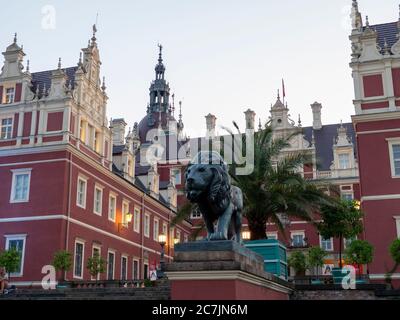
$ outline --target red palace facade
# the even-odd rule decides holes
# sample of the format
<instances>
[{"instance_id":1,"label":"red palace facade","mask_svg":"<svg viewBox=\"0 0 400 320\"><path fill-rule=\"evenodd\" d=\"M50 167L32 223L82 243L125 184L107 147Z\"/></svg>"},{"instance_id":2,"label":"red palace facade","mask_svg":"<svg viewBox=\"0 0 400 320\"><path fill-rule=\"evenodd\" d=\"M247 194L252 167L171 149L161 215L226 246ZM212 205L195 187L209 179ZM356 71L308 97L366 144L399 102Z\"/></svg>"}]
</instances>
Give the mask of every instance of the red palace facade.
<instances>
[{"instance_id":1,"label":"red palace facade","mask_svg":"<svg viewBox=\"0 0 400 320\"><path fill-rule=\"evenodd\" d=\"M159 264L161 251L157 236L162 233L169 235L165 249L165 257L168 262L173 255L173 246L176 241L187 241L192 224L186 221L171 228L171 221L176 212L176 205L173 201L176 188L172 183L167 190L171 196L168 202L159 192L157 186L153 186L151 194L135 177L134 145L128 138L123 143L122 152L113 157L114 140L118 145L117 137L113 136L106 117L107 94L105 84L100 82L100 62L95 33L88 46L82 50L81 59L76 67L62 69L60 60L57 70L30 73L28 63L25 70L22 64L25 55L16 38L3 54L5 61L0 78L0 123L1 127L0 148L0 248L15 248L21 252L21 263L18 271L12 275L13 284L22 285L39 285L43 276L41 267L51 264L55 251L66 250L73 254L73 269L65 275L68 280L89 280L90 276L86 267L87 258L97 251L107 262L107 272L101 275L101 279L144 279L148 274L150 269ZM130 213L133 217L131 221L126 221Z\"/></svg>"},{"instance_id":2,"label":"red palace facade","mask_svg":"<svg viewBox=\"0 0 400 320\"><path fill-rule=\"evenodd\" d=\"M95 32L89 44L83 50L77 66L63 69L60 60L58 69L30 74L28 62L23 68L24 52L15 40L3 53L5 61L0 78L0 248L17 248L21 253L22 261L19 271L13 275L13 282L19 285L40 284L42 267L51 263L54 252L65 249L73 254L74 266L66 278L70 280L89 280L90 276L85 268L87 259L97 251L107 262L107 270L100 279L141 279L148 276L149 269L159 264L161 252L158 235L167 234L166 261L172 260L174 242L187 241L201 223L199 212L192 212L190 219L172 227L171 222L179 208L185 203L184 186L184 169L200 145L212 143L218 150L220 138L216 128L217 118L211 114L206 115L206 133L204 137L189 139L184 135L181 102L177 121L175 117L175 98L166 79L161 46L154 80L151 84L146 116L127 131L124 119L107 120L106 113L107 98L105 82L100 80L100 59ZM317 102L311 104L313 126L303 127L300 118L297 123L291 119L288 106L279 97L271 107L268 121L276 137L291 136L290 145L284 152L299 151L310 154L313 161L302 168L305 177L318 183L333 185L342 198L360 201L364 214L364 232L356 238L368 240L375 248L373 262L360 271L369 274L371 281L383 281L385 274L393 265L388 250L390 243L400 235L400 40L400 21L378 25L364 24L355 0L352 9L352 31L350 38L352 49L351 66L355 93L353 123L323 124L321 118L322 105ZM288 247L289 253L318 245L328 252L323 272L339 263L339 239L322 239L311 223L281 216L286 228L285 234L281 234L274 223L268 223L266 236L278 239ZM255 113L248 109L245 113L246 129L255 130ZM155 151L168 156L151 158ZM400 278L400 269L392 276L397 282ZM342 246L346 247L352 239L344 239Z\"/></svg>"}]
</instances>

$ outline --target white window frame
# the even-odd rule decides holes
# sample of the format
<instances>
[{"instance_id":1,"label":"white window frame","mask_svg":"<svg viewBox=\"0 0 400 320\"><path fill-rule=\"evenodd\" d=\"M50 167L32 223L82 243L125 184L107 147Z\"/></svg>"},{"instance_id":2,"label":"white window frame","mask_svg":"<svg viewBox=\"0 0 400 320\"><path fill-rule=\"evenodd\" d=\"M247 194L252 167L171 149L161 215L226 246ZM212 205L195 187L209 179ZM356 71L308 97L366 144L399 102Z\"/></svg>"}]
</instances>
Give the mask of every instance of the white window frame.
<instances>
[{"instance_id":1,"label":"white window frame","mask_svg":"<svg viewBox=\"0 0 400 320\"><path fill-rule=\"evenodd\" d=\"M116 251L112 249L108 249L107 254L107 268L106 279L109 280L115 280L115 272L116 256ZM114 255L113 264L113 270L112 279L109 279L109 255L110 253Z\"/></svg>"},{"instance_id":2,"label":"white window frame","mask_svg":"<svg viewBox=\"0 0 400 320\"><path fill-rule=\"evenodd\" d=\"M23 169L12 169L11 171L13 175L12 176L12 182L10 196L10 203L24 203L29 202L30 189L32 168L27 168ZM16 178L20 175L28 175L28 182L26 198L16 200L15 198Z\"/></svg>"},{"instance_id":3,"label":"white window frame","mask_svg":"<svg viewBox=\"0 0 400 320\"><path fill-rule=\"evenodd\" d=\"M15 102L16 88L17 87L14 86L10 87L5 87L4 90L4 104L11 104ZM9 90L11 90L12 88L12 97L11 101L8 101L8 96L11 95L6 92Z\"/></svg>"},{"instance_id":4,"label":"white window frame","mask_svg":"<svg viewBox=\"0 0 400 320\"><path fill-rule=\"evenodd\" d=\"M303 236L303 247L306 243L305 242L305 231L301 230L302 231L298 230L294 230L296 231L290 231L291 246L292 244L292 247L294 243L293 242L293 237L296 236Z\"/></svg>"},{"instance_id":5,"label":"white window frame","mask_svg":"<svg viewBox=\"0 0 400 320\"><path fill-rule=\"evenodd\" d=\"M100 185L95 185L94 189L93 206L93 213L97 215L102 216L103 206L103 187L98 186ZM96 195L96 191L100 191L100 206L99 211L96 211L96 201L97 203Z\"/></svg>"},{"instance_id":6,"label":"white window frame","mask_svg":"<svg viewBox=\"0 0 400 320\"><path fill-rule=\"evenodd\" d=\"M178 241L177 243L181 243L181 232L178 228L176 231L176 237L174 239L174 245L175 243L175 239L179 240Z\"/></svg>"},{"instance_id":7,"label":"white window frame","mask_svg":"<svg viewBox=\"0 0 400 320\"><path fill-rule=\"evenodd\" d=\"M122 226L127 227L127 219L126 217L130 210L130 201L123 199L121 207L121 212L122 218L121 216Z\"/></svg>"},{"instance_id":8,"label":"white window frame","mask_svg":"<svg viewBox=\"0 0 400 320\"><path fill-rule=\"evenodd\" d=\"M141 219L141 215L140 217L141 210L139 208L135 207L134 210L133 224L133 228L134 232L139 233L140 233Z\"/></svg>"},{"instance_id":9,"label":"white window frame","mask_svg":"<svg viewBox=\"0 0 400 320\"><path fill-rule=\"evenodd\" d=\"M333 252L334 250L334 242L332 237L329 239L331 243L331 249L328 250L328 249L323 248L322 244L323 238L320 234L319 236L320 240L320 248L321 248L326 251L329 252ZM328 240L327 238L326 240Z\"/></svg>"},{"instance_id":10,"label":"white window frame","mask_svg":"<svg viewBox=\"0 0 400 320\"><path fill-rule=\"evenodd\" d=\"M168 239L168 224L165 222L163 222L162 229L162 234L164 234Z\"/></svg>"},{"instance_id":11,"label":"white window frame","mask_svg":"<svg viewBox=\"0 0 400 320\"><path fill-rule=\"evenodd\" d=\"M117 195L114 193L110 192L109 196L108 209L108 220L114 222L116 221L116 217L117 199ZM113 218L111 215L111 199L112 197L115 201L114 200L114 205L112 209L113 209Z\"/></svg>"},{"instance_id":12,"label":"white window frame","mask_svg":"<svg viewBox=\"0 0 400 320\"><path fill-rule=\"evenodd\" d=\"M272 240L278 240L278 232L267 232L266 234L269 240L272 236Z\"/></svg>"},{"instance_id":13,"label":"white window frame","mask_svg":"<svg viewBox=\"0 0 400 320\"><path fill-rule=\"evenodd\" d=\"M5 245L5 250L8 250L9 248L10 241L17 240L21 240L23 241L23 245L21 257L20 266L20 272L18 273L11 273L10 276L13 277L23 277L24 269L24 264L26 248L26 241L27 235L25 234L18 234L16 235L5 235L4 237L6 238Z\"/></svg>"},{"instance_id":14,"label":"white window frame","mask_svg":"<svg viewBox=\"0 0 400 320\"><path fill-rule=\"evenodd\" d=\"M191 213L190 218L193 219L200 219L202 218L202 214L201 214L200 210L197 210L195 213L197 214L195 215L193 211Z\"/></svg>"},{"instance_id":15,"label":"white window frame","mask_svg":"<svg viewBox=\"0 0 400 320\"><path fill-rule=\"evenodd\" d=\"M92 247L92 257L94 257L94 252L96 248L99 252L99 256L101 259L101 246L99 245L93 244ZM97 276L97 280L100 280L101 275L100 272ZM91 278L92 280L96 280L92 275Z\"/></svg>"},{"instance_id":16,"label":"white window frame","mask_svg":"<svg viewBox=\"0 0 400 320\"><path fill-rule=\"evenodd\" d=\"M354 200L354 192L352 191L342 191L341 194L341 199L345 200L349 200L350 201ZM349 194L351 197L351 199L345 199L344 196L348 196Z\"/></svg>"},{"instance_id":17,"label":"white window frame","mask_svg":"<svg viewBox=\"0 0 400 320\"><path fill-rule=\"evenodd\" d=\"M85 242L84 240L76 239L74 244L73 269L73 278L78 279L83 279L84 275L84 266L85 248ZM81 276L79 276L75 274L76 268L76 250L77 244L82 244L82 252L81 271Z\"/></svg>"},{"instance_id":18,"label":"white window frame","mask_svg":"<svg viewBox=\"0 0 400 320\"><path fill-rule=\"evenodd\" d=\"M158 242L158 239L160 227L160 220L158 218L154 217L153 220L153 240Z\"/></svg>"},{"instance_id":19,"label":"white window frame","mask_svg":"<svg viewBox=\"0 0 400 320\"><path fill-rule=\"evenodd\" d=\"M142 278L140 276L140 259L136 257L135 256L132 260L132 280L140 280L138 279ZM136 279L135 278L135 269L134 271L135 262L137 262L137 272L136 277L137 275Z\"/></svg>"},{"instance_id":20,"label":"white window frame","mask_svg":"<svg viewBox=\"0 0 400 320\"><path fill-rule=\"evenodd\" d=\"M149 238L150 236L150 215L147 213L145 213L145 216L143 220L145 221L143 221L144 227L143 232L145 237Z\"/></svg>"},{"instance_id":21,"label":"white window frame","mask_svg":"<svg viewBox=\"0 0 400 320\"><path fill-rule=\"evenodd\" d=\"M187 243L189 240L188 234L185 233L184 236L184 243Z\"/></svg>"},{"instance_id":22,"label":"white window frame","mask_svg":"<svg viewBox=\"0 0 400 320\"><path fill-rule=\"evenodd\" d=\"M338 166L340 170L347 170L351 168L351 160L350 153L346 153L342 152L344 153L338 153ZM341 164L341 156L347 156L347 165L346 167L342 167Z\"/></svg>"},{"instance_id":23,"label":"white window frame","mask_svg":"<svg viewBox=\"0 0 400 320\"><path fill-rule=\"evenodd\" d=\"M150 271L149 266L150 268L149 262L148 260L144 260L143 263L143 272L142 270L143 275L143 279L149 279L150 275ZM145 266L147 266L147 274L145 277L145 268L146 270Z\"/></svg>"},{"instance_id":24,"label":"white window frame","mask_svg":"<svg viewBox=\"0 0 400 320\"><path fill-rule=\"evenodd\" d=\"M395 216L394 218L396 223L397 236L400 240L400 216Z\"/></svg>"},{"instance_id":25,"label":"white window frame","mask_svg":"<svg viewBox=\"0 0 400 320\"><path fill-rule=\"evenodd\" d=\"M10 116L5 115L4 116L0 116L0 141L3 141L12 139L14 126L14 115L8 115ZM10 137L1 138L1 131L3 127L2 125L2 121L7 119L11 119L11 128ZM9 125L6 126L9 127Z\"/></svg>"},{"instance_id":26,"label":"white window frame","mask_svg":"<svg viewBox=\"0 0 400 320\"><path fill-rule=\"evenodd\" d=\"M343 238L343 248L346 249L347 249L347 247L346 243L347 239L345 238ZM354 238L353 236L353 241L357 240L358 238L356 235Z\"/></svg>"},{"instance_id":27,"label":"white window frame","mask_svg":"<svg viewBox=\"0 0 400 320\"><path fill-rule=\"evenodd\" d=\"M124 254L122 255L121 256L120 276L120 280L127 281L128 279L128 268L129 264L128 255ZM125 278L125 280L123 280L123 272L122 274L123 268L123 261L124 257L126 259Z\"/></svg>"},{"instance_id":28,"label":"white window frame","mask_svg":"<svg viewBox=\"0 0 400 320\"><path fill-rule=\"evenodd\" d=\"M393 145L400 145L400 139L398 138L389 138L388 140L387 138L389 149L389 153L391 169L392 178L396 179L400 179L400 174L398 175L396 175L395 168L395 161L393 151Z\"/></svg>"},{"instance_id":29,"label":"white window frame","mask_svg":"<svg viewBox=\"0 0 400 320\"><path fill-rule=\"evenodd\" d=\"M182 173L181 168L171 168L170 174L171 176L175 176L175 179L173 180L175 185L181 185L182 183ZM178 178L179 176L179 180Z\"/></svg>"},{"instance_id":30,"label":"white window frame","mask_svg":"<svg viewBox=\"0 0 400 320\"><path fill-rule=\"evenodd\" d=\"M77 186L76 201L76 205L81 208L84 209L86 209L87 197L87 192L88 182L87 184L88 179L80 175L79 174L77 181ZM83 204L79 203L79 182L82 181L86 184L85 185L83 196Z\"/></svg>"}]
</instances>

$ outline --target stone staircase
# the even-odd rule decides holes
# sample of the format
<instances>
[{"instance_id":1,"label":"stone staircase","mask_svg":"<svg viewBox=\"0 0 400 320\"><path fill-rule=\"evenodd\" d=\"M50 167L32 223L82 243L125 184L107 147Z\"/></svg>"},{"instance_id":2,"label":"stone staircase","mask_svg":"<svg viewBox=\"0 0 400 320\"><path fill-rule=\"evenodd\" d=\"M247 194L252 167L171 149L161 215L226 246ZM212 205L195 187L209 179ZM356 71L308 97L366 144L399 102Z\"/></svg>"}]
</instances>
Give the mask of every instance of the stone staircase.
<instances>
[{"instance_id":1,"label":"stone staircase","mask_svg":"<svg viewBox=\"0 0 400 320\"><path fill-rule=\"evenodd\" d=\"M7 295L0 295L0 301L3 300L170 300L170 285L168 281L157 282L156 286L151 287L139 288L78 288L71 289L69 288L63 289L50 290L34 289L19 289Z\"/></svg>"}]
</instances>

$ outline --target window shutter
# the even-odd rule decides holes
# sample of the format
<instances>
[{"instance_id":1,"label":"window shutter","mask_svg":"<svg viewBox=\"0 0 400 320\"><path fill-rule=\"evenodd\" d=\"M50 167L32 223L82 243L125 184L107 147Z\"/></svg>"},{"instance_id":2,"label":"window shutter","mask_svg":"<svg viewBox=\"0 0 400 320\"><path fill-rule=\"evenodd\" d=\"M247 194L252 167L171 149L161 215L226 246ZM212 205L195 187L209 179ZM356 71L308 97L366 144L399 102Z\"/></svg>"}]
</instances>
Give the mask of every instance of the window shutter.
<instances>
[{"instance_id":1,"label":"window shutter","mask_svg":"<svg viewBox=\"0 0 400 320\"><path fill-rule=\"evenodd\" d=\"M21 101L22 87L22 83L17 83L16 85L15 98L15 102L19 102Z\"/></svg>"},{"instance_id":2,"label":"window shutter","mask_svg":"<svg viewBox=\"0 0 400 320\"><path fill-rule=\"evenodd\" d=\"M0 86L0 104L2 104L3 94L3 86Z\"/></svg>"}]
</instances>

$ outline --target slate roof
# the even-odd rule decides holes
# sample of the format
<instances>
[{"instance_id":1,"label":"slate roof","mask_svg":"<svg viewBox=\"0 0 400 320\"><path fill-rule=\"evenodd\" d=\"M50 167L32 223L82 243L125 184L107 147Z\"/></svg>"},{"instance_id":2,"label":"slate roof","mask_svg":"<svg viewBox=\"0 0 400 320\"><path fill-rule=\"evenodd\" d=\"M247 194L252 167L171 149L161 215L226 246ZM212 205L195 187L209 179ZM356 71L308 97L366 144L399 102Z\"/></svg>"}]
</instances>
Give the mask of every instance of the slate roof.
<instances>
[{"instance_id":1,"label":"slate roof","mask_svg":"<svg viewBox=\"0 0 400 320\"><path fill-rule=\"evenodd\" d=\"M316 147L317 167L318 171L329 171L331 165L333 161L333 148L334 138L336 138L338 134L337 130L340 126L340 124L333 124L329 125L325 125L319 130L314 130L314 135ZM343 125L347 130L347 136L350 138L354 145L355 157L357 157L356 150L356 139L354 129L352 123L344 123ZM305 139L311 143L312 137L313 127L305 127L303 132L304 132Z\"/></svg>"},{"instance_id":2,"label":"slate roof","mask_svg":"<svg viewBox=\"0 0 400 320\"><path fill-rule=\"evenodd\" d=\"M369 26L373 29L378 33L378 43L381 49L383 49L384 48L385 38L387 42L390 49L397 41L398 40L397 35L399 31L397 27L398 22L393 22L389 23L386 23ZM365 26L364 29L365 31Z\"/></svg>"},{"instance_id":3,"label":"slate roof","mask_svg":"<svg viewBox=\"0 0 400 320\"><path fill-rule=\"evenodd\" d=\"M47 91L51 86L51 75L54 70L48 70L46 71L32 73L32 91L35 92L38 86L41 95L45 84ZM71 87L74 88L75 84L75 73L78 67L71 67L62 69L66 74L68 79L67 83L68 85L71 81Z\"/></svg>"}]
</instances>

